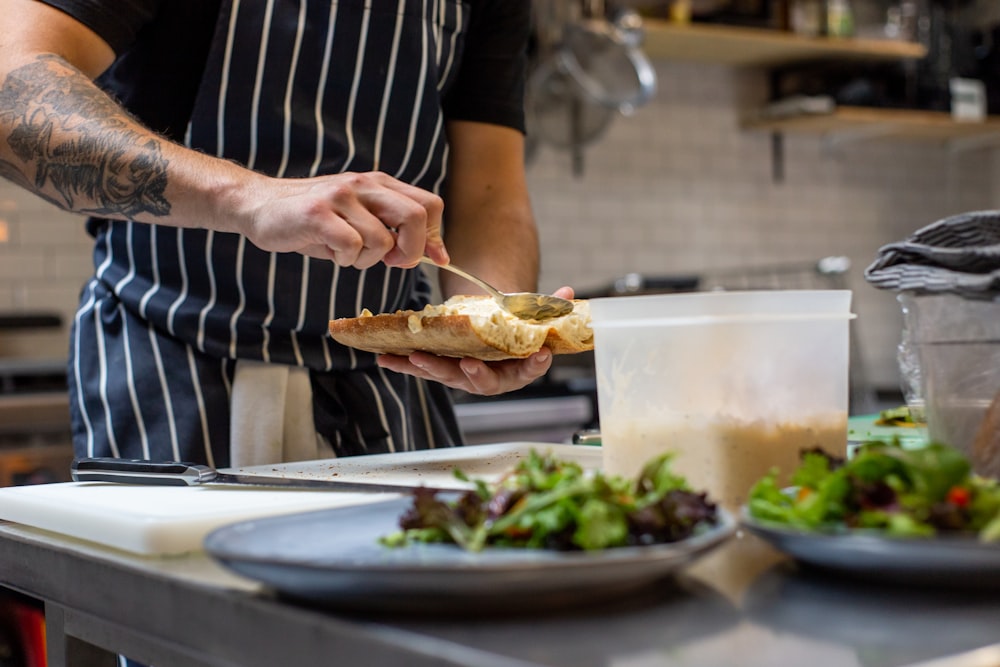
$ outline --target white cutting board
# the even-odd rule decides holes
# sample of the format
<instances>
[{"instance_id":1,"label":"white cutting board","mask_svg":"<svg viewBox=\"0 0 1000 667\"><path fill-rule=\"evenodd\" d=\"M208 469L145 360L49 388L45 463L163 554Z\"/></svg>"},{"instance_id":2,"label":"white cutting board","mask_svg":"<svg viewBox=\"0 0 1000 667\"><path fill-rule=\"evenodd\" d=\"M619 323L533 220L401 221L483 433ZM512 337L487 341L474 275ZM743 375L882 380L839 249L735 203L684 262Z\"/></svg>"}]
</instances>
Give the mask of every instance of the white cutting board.
<instances>
[{"instance_id":1,"label":"white cutting board","mask_svg":"<svg viewBox=\"0 0 1000 667\"><path fill-rule=\"evenodd\" d=\"M0 488L0 519L10 521L144 555L172 555L201 550L204 537L216 527L247 519L351 505L393 498L399 494L338 492L225 486L188 487L176 486L144 486L96 482L72 482ZM601 448L547 443L513 442L258 466L239 469L243 473L292 478L320 479L457 488L469 487L455 478L452 471L458 467L474 478L496 479L534 449L576 462L589 469L598 468L601 460Z\"/></svg>"},{"instance_id":2,"label":"white cutting board","mask_svg":"<svg viewBox=\"0 0 1000 667\"><path fill-rule=\"evenodd\" d=\"M0 488L0 519L27 525L134 553L150 556L174 555L200 550L205 536L219 526L247 519L351 505L397 497L396 493L358 493L225 487L140 486L97 482L68 482Z\"/></svg>"}]
</instances>

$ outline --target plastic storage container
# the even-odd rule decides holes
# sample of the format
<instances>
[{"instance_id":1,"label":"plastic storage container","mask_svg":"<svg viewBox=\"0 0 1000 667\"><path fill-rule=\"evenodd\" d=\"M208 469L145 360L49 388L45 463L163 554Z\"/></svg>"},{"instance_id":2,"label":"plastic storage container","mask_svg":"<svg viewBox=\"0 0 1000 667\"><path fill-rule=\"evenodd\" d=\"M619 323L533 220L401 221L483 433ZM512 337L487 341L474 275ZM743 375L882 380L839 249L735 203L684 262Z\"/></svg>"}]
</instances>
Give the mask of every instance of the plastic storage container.
<instances>
[{"instance_id":1,"label":"plastic storage container","mask_svg":"<svg viewBox=\"0 0 1000 667\"><path fill-rule=\"evenodd\" d=\"M904 383L916 389L916 394L907 396L912 408L922 406L930 439L957 447L972 459L974 470L983 475L1000 476L1000 434L995 416L1000 416L1000 303L988 300L969 299L953 294L925 295L903 292L898 295L904 314L904 334L901 349L901 371ZM987 418L991 411L996 415L991 419Z\"/></svg>"},{"instance_id":2,"label":"plastic storage container","mask_svg":"<svg viewBox=\"0 0 1000 667\"><path fill-rule=\"evenodd\" d=\"M848 405L850 290L766 290L600 298L591 300L592 325L595 333L595 360L604 468L611 473L632 476L651 458L665 451L675 452L674 469L687 478L694 490L705 490L726 508L735 509L744 502L751 485L776 465L785 476L799 464L801 450L817 447L843 457L846 452Z\"/></svg>"}]
</instances>

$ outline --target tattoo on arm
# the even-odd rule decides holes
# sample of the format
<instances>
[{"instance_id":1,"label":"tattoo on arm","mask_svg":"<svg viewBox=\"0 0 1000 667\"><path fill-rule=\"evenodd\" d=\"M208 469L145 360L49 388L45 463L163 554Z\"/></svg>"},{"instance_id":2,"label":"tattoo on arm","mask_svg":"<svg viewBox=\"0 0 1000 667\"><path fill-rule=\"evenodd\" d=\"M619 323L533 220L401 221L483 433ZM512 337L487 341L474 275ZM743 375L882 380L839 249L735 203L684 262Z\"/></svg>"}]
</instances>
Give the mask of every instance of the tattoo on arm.
<instances>
[{"instance_id":1,"label":"tattoo on arm","mask_svg":"<svg viewBox=\"0 0 1000 667\"><path fill-rule=\"evenodd\" d=\"M171 207L164 194L167 184L167 161L162 155L160 139L150 134L138 132L124 111L85 77L55 56L41 56L36 61L12 71L0 87L0 121L11 131L6 142L22 165L0 158L0 174L33 190L55 204L69 210L85 214L122 216L132 218L140 214L167 216Z\"/></svg>"}]
</instances>

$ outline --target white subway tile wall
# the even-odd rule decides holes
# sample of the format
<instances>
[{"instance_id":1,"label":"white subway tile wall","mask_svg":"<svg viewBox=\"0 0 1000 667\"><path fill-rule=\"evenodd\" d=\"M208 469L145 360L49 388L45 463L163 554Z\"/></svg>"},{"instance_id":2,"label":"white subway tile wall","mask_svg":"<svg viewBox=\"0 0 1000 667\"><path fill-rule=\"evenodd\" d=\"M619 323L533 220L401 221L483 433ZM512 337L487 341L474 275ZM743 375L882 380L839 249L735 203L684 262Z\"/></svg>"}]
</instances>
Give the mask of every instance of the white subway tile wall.
<instances>
[{"instance_id":1,"label":"white subway tile wall","mask_svg":"<svg viewBox=\"0 0 1000 667\"><path fill-rule=\"evenodd\" d=\"M952 213L1000 206L1000 158L989 148L952 154L946 146L901 142L857 141L834 145L815 136L787 136L785 142L783 183L772 179L771 136L739 130L739 110L761 100L766 86L761 74L708 65L656 62L660 90L655 100L629 117L617 117L602 138L585 148L583 175L574 176L569 152L542 146L529 167L529 183L540 228L543 257L542 288L550 290L567 283L581 290L593 289L632 271L653 274L700 273L717 268L755 266L841 255L851 258L850 286L854 289L858 328L869 376L875 384L893 389L899 385L895 358L901 319L894 295L868 287L861 274L882 244L900 239L915 229ZM79 217L67 214L5 182L0 182L0 217L8 226L8 241L0 243L0 311L56 311L64 316L68 328L53 333L0 336L0 356L63 357L78 291L90 272L90 243Z\"/></svg>"},{"instance_id":2,"label":"white subway tile wall","mask_svg":"<svg viewBox=\"0 0 1000 667\"><path fill-rule=\"evenodd\" d=\"M91 253L91 240L85 232L82 217L70 214L4 180L0 180L0 218L6 223L8 234L5 242L0 243L0 313L40 313L60 315L65 325L59 330L13 330L0 335L0 358L58 359L66 356L69 326L76 307L79 291L92 270Z\"/></svg>"},{"instance_id":3,"label":"white subway tile wall","mask_svg":"<svg viewBox=\"0 0 1000 667\"><path fill-rule=\"evenodd\" d=\"M529 168L529 180L543 248L542 288L550 290L567 283L582 291L602 286L631 271L646 274L697 274L717 269L814 260L833 254L851 258L849 285L853 290L860 346L869 378L879 388L898 389L896 353L902 319L893 294L869 287L862 275L878 248L940 218L963 211L997 207L1000 190L995 151L985 148L963 152L950 151L947 145L874 140L832 141L815 136L789 135L784 138L784 181L773 179L770 135L739 130L740 110L760 101L766 85L762 75L726 67L670 62L656 62L660 88L656 99L630 117L617 117L602 139L584 149L583 176L574 176L569 152L545 146L537 152Z\"/></svg>"}]
</instances>

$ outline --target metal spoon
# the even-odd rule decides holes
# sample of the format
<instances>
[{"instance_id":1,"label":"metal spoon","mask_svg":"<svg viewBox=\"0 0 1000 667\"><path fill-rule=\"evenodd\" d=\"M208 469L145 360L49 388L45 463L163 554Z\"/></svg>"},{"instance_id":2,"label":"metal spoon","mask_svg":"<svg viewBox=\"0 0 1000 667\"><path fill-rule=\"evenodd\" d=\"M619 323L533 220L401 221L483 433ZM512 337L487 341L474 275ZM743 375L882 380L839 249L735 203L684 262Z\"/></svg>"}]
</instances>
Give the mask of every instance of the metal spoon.
<instances>
[{"instance_id":1,"label":"metal spoon","mask_svg":"<svg viewBox=\"0 0 1000 667\"><path fill-rule=\"evenodd\" d=\"M530 320L546 320L565 315L573 311L574 305L572 301L554 296L528 292L508 293L501 292L481 279L466 272L451 264L445 265L439 265L427 257L422 257L421 262L442 269L450 271L468 280L485 290L504 310L521 319Z\"/></svg>"}]
</instances>

